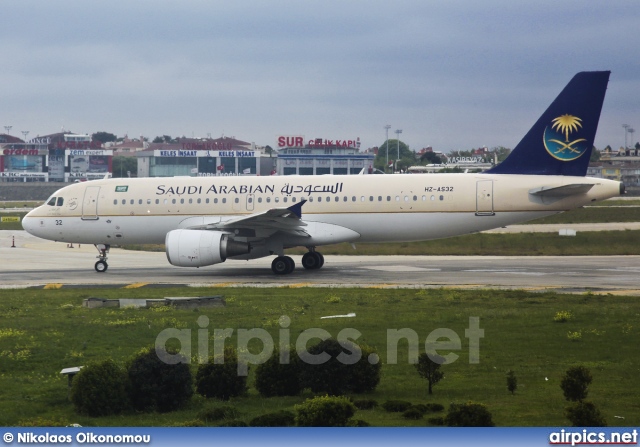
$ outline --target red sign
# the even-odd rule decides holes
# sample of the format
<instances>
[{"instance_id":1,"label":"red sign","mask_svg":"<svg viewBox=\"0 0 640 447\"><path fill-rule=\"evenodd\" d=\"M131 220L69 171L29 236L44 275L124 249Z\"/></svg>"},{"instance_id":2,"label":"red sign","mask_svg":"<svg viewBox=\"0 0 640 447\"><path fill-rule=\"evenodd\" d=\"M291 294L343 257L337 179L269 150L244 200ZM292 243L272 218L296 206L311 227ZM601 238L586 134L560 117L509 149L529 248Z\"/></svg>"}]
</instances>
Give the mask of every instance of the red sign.
<instances>
[{"instance_id":1,"label":"red sign","mask_svg":"<svg viewBox=\"0 0 640 447\"><path fill-rule=\"evenodd\" d=\"M38 149L4 149L3 151L3 155L40 155Z\"/></svg>"}]
</instances>

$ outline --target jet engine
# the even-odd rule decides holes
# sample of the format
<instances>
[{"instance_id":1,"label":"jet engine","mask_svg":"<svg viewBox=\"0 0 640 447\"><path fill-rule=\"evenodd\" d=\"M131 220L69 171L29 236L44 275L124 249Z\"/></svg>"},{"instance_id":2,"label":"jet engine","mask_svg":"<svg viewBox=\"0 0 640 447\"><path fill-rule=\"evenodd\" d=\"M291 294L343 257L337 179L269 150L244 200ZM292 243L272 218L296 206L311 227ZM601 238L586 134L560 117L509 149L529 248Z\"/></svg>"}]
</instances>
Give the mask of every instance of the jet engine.
<instances>
[{"instance_id":1,"label":"jet engine","mask_svg":"<svg viewBox=\"0 0 640 447\"><path fill-rule=\"evenodd\" d=\"M250 247L248 243L239 242L229 238L229 234L217 231L179 229L168 232L165 239L166 253L169 262L174 266L189 267L198 267L211 265L223 262L229 257L241 255L249 253Z\"/></svg>"}]
</instances>

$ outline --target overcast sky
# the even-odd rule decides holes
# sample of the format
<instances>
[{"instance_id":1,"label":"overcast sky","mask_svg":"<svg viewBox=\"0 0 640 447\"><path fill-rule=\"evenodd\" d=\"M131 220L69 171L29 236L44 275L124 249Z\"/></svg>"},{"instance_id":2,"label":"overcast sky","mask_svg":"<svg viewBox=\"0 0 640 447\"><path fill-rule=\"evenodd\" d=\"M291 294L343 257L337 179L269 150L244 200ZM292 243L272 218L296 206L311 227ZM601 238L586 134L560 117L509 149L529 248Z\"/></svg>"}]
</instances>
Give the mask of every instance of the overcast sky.
<instances>
[{"instance_id":1,"label":"overcast sky","mask_svg":"<svg viewBox=\"0 0 640 447\"><path fill-rule=\"evenodd\" d=\"M386 123L392 126L389 137L402 128L401 140L415 150L430 145L441 151L499 146L514 147L575 73L586 70L612 70L595 146L623 146L625 123L638 129L632 141L640 140L640 2L636 0L585 1L539 0L532 2L486 0L480 1L271 0L201 1L194 0L166 1L7 0L0 9L0 126L12 125L11 134L22 137L21 131L30 131L28 138L68 130L78 133L105 131L124 136L226 136L275 147L277 135L303 135L307 138L361 139L363 148L384 144Z\"/></svg>"}]
</instances>

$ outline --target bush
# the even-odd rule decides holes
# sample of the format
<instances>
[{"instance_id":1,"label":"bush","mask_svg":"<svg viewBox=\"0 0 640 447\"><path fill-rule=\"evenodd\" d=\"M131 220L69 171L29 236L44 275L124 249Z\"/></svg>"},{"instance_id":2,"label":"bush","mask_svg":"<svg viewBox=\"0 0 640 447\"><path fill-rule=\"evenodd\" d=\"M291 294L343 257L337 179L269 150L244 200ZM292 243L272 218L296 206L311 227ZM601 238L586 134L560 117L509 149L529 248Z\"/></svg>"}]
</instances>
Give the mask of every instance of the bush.
<instances>
[{"instance_id":1,"label":"bush","mask_svg":"<svg viewBox=\"0 0 640 447\"><path fill-rule=\"evenodd\" d=\"M556 322L563 323L568 321L572 319L572 315L570 311L557 311L554 317L554 321Z\"/></svg>"},{"instance_id":2,"label":"bush","mask_svg":"<svg viewBox=\"0 0 640 447\"><path fill-rule=\"evenodd\" d=\"M355 406L345 397L324 396L308 399L299 405L295 405L296 416L295 419L297 425L305 427L343 427L348 425L356 410Z\"/></svg>"},{"instance_id":3,"label":"bush","mask_svg":"<svg viewBox=\"0 0 640 447\"><path fill-rule=\"evenodd\" d=\"M128 393L128 379L125 369L109 358L101 362L92 362L85 366L73 379L70 397L77 412L95 417L117 414L129 407L130 403Z\"/></svg>"},{"instance_id":4,"label":"bush","mask_svg":"<svg viewBox=\"0 0 640 447\"><path fill-rule=\"evenodd\" d=\"M571 401L581 401L587 397L588 391L588 387L592 381L592 377L590 372L585 366L577 366L568 369L562 377L560 385L566 400Z\"/></svg>"},{"instance_id":5,"label":"bush","mask_svg":"<svg viewBox=\"0 0 640 447\"><path fill-rule=\"evenodd\" d=\"M135 409L141 411L149 411L168 412L178 409L188 401L193 394L193 379L186 357L180 363L170 364L160 360L170 354L175 356L175 352L157 351L154 347L140 352L128 365L128 375L131 385L131 399Z\"/></svg>"},{"instance_id":6,"label":"bush","mask_svg":"<svg viewBox=\"0 0 640 447\"><path fill-rule=\"evenodd\" d=\"M198 368L196 375L196 388L197 392L207 398L217 398L223 400L228 400L232 397L241 396L245 394L247 389L246 385L247 377L238 374L238 356L236 350L231 347L226 347L222 356L217 356L213 363L201 364ZM217 365L216 361L223 361Z\"/></svg>"},{"instance_id":7,"label":"bush","mask_svg":"<svg viewBox=\"0 0 640 447\"><path fill-rule=\"evenodd\" d=\"M565 409L565 415L573 425L575 427L606 427L607 425L606 421L598 409L593 403L584 401L586 402L578 402L570 406Z\"/></svg>"},{"instance_id":8,"label":"bush","mask_svg":"<svg viewBox=\"0 0 640 447\"><path fill-rule=\"evenodd\" d=\"M394 400L390 400L385 402L382 406L386 411L391 412L403 412L410 408L413 405L409 402L405 401Z\"/></svg>"},{"instance_id":9,"label":"bush","mask_svg":"<svg viewBox=\"0 0 640 447\"><path fill-rule=\"evenodd\" d=\"M369 427L370 425L369 423L363 420L357 419L353 420L352 420L346 425L349 427Z\"/></svg>"},{"instance_id":10,"label":"bush","mask_svg":"<svg viewBox=\"0 0 640 447\"><path fill-rule=\"evenodd\" d=\"M342 395L350 392L361 393L373 391L379 382L380 378L380 362L373 364L369 363L369 355L374 354L373 350L366 346L361 347L349 342L339 342L334 339L330 338L315 345L308 349L308 354L317 355L324 353L329 354L330 359L322 364L311 364L310 359L306 353L302 353L301 372L302 385L316 393L326 393L330 395ZM362 354L358 361L352 364L347 364L337 358L341 355L350 357L357 354L359 349Z\"/></svg>"},{"instance_id":11,"label":"bush","mask_svg":"<svg viewBox=\"0 0 640 447\"><path fill-rule=\"evenodd\" d=\"M418 405L426 407L426 411L427 413L432 412L430 413L440 412L444 410L444 406L442 404L434 403L430 403L426 404L420 404Z\"/></svg>"},{"instance_id":12,"label":"bush","mask_svg":"<svg viewBox=\"0 0 640 447\"><path fill-rule=\"evenodd\" d=\"M220 427L248 427L247 423L243 421L237 420L229 420L217 425Z\"/></svg>"},{"instance_id":13,"label":"bush","mask_svg":"<svg viewBox=\"0 0 640 447\"><path fill-rule=\"evenodd\" d=\"M509 392L510 392L513 396L517 388L517 376L516 378L515 373L512 369L507 372L507 388Z\"/></svg>"},{"instance_id":14,"label":"bush","mask_svg":"<svg viewBox=\"0 0 640 447\"><path fill-rule=\"evenodd\" d=\"M410 406L407 410L403 412L402 416L406 419L417 420L422 418L424 414L424 413L421 408L419 408L415 406Z\"/></svg>"},{"instance_id":15,"label":"bush","mask_svg":"<svg viewBox=\"0 0 640 447\"><path fill-rule=\"evenodd\" d=\"M491 413L488 410L483 404L469 402L464 404L451 404L447 414L444 419L445 425L451 427L490 427L494 426Z\"/></svg>"},{"instance_id":16,"label":"bush","mask_svg":"<svg viewBox=\"0 0 640 447\"><path fill-rule=\"evenodd\" d=\"M233 407L229 406L224 406L222 407L205 409L198 414L198 419L209 423L217 421L223 419L235 419L240 416L240 412Z\"/></svg>"},{"instance_id":17,"label":"bush","mask_svg":"<svg viewBox=\"0 0 640 447\"><path fill-rule=\"evenodd\" d=\"M354 400L353 403L356 407L357 409L362 410L369 410L377 407L378 406L378 402L372 399L361 399L359 400Z\"/></svg>"},{"instance_id":18,"label":"bush","mask_svg":"<svg viewBox=\"0 0 640 447\"><path fill-rule=\"evenodd\" d=\"M281 363L279 350L275 352L265 363L259 364L256 370L255 386L259 393L265 397L280 396L293 396L298 395L302 391L301 374L301 362L298 356L290 348L289 353L289 363Z\"/></svg>"},{"instance_id":19,"label":"bush","mask_svg":"<svg viewBox=\"0 0 640 447\"><path fill-rule=\"evenodd\" d=\"M295 425L295 414L289 411L283 410L274 413L270 413L260 416L254 418L249 422L249 426L254 427L287 427Z\"/></svg>"},{"instance_id":20,"label":"bush","mask_svg":"<svg viewBox=\"0 0 640 447\"><path fill-rule=\"evenodd\" d=\"M439 417L433 417L428 419L428 421L431 425L438 426L444 426L445 424L445 418L441 416Z\"/></svg>"}]
</instances>

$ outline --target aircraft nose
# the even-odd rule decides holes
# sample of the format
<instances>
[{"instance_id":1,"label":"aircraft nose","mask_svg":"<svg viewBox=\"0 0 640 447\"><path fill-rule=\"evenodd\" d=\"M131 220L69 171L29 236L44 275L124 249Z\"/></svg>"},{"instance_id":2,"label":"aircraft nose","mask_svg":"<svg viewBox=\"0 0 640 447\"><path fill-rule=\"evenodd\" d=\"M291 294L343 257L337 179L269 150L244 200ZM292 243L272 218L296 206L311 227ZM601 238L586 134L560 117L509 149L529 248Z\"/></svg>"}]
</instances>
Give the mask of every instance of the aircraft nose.
<instances>
[{"instance_id":1,"label":"aircraft nose","mask_svg":"<svg viewBox=\"0 0 640 447\"><path fill-rule=\"evenodd\" d=\"M33 235L36 235L36 230L39 219L35 217L32 215L34 211L30 211L27 215L24 216L21 223L24 230Z\"/></svg>"}]
</instances>

